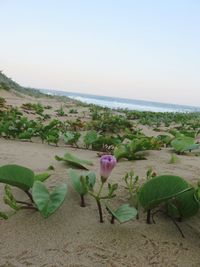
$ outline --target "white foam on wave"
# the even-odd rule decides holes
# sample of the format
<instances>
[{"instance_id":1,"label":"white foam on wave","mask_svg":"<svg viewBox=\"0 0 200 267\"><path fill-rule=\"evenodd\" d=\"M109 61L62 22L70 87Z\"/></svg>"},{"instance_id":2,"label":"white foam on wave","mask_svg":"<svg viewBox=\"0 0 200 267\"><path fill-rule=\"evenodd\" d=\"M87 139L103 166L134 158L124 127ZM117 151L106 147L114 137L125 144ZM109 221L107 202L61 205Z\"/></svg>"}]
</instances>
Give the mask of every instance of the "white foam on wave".
<instances>
[{"instance_id":1,"label":"white foam on wave","mask_svg":"<svg viewBox=\"0 0 200 267\"><path fill-rule=\"evenodd\" d=\"M115 101L108 101L99 99L83 97L79 96L68 95L68 97L72 98L79 101L89 104L93 104L98 105L104 107L108 107L114 109L119 109L117 108L125 109L143 111L164 112L187 112L190 110L184 109L184 110L180 108L161 107L152 106L137 104L126 103Z\"/></svg>"},{"instance_id":2,"label":"white foam on wave","mask_svg":"<svg viewBox=\"0 0 200 267\"><path fill-rule=\"evenodd\" d=\"M181 112L185 113L190 112L200 112L200 108L198 107L187 106L183 105L167 104L156 102L152 102L140 100L118 98L114 97L113 100L111 97L101 96L87 95L69 92L50 90L45 89L41 89L41 92L48 93L46 94L53 95L66 96L72 99L73 99L89 104L93 104L114 109L122 109L135 110L142 111L163 112Z\"/></svg>"}]
</instances>

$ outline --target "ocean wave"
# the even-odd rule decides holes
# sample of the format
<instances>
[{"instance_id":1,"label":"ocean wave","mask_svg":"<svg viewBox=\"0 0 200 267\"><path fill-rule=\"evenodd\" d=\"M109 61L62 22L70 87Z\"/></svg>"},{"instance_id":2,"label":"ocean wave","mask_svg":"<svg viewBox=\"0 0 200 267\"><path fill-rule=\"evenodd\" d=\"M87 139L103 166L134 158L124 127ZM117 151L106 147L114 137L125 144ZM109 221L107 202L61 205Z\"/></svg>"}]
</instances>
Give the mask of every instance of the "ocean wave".
<instances>
[{"instance_id":1,"label":"ocean wave","mask_svg":"<svg viewBox=\"0 0 200 267\"><path fill-rule=\"evenodd\" d=\"M66 96L73 99L83 102L83 103L92 104L98 105L104 107L108 107L114 109L122 109L135 110L142 111L163 112L195 112L200 111L200 108L182 105L170 104L140 100L129 99L103 96L98 96L86 94L81 94L69 92L60 91L52 90L40 90L43 92L53 95Z\"/></svg>"},{"instance_id":2,"label":"ocean wave","mask_svg":"<svg viewBox=\"0 0 200 267\"><path fill-rule=\"evenodd\" d=\"M93 104L98 105L104 107L108 107L114 109L125 109L143 111L164 112L189 112L190 110L191 109L179 108L162 107L158 107L150 105L131 104L122 102L114 101L107 101L93 98L89 98L80 96L76 96L68 95L68 97L88 104Z\"/></svg>"}]
</instances>

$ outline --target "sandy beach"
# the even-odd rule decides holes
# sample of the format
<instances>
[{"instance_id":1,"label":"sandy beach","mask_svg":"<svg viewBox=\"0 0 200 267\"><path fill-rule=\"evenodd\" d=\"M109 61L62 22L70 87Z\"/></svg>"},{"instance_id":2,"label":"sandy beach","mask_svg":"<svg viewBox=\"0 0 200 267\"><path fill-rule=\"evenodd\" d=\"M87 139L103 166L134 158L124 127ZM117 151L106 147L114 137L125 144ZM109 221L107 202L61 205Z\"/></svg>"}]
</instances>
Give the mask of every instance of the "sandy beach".
<instances>
[{"instance_id":1,"label":"sandy beach","mask_svg":"<svg viewBox=\"0 0 200 267\"><path fill-rule=\"evenodd\" d=\"M109 222L109 214L105 213L105 221L102 225L98 221L98 215L95 204L90 197L86 197L87 206L83 209L79 205L79 197L72 187L69 178L68 172L69 168L63 163L55 160L55 155L62 156L68 151L81 158L90 160L95 164L89 169L99 173L99 158L96 151L72 148L60 142L58 147L42 143L36 138L31 142L25 142L0 138L0 165L9 164L18 164L30 168L37 173L45 171L49 165L53 165L55 169L49 179L45 182L50 189L61 182L67 182L69 191L67 199L58 211L46 220L36 211L21 211L7 220L0 220L0 266L9 267L31 266L40 267L48 266L55 267L63 266L70 267L122 267L146 267L150 266L155 267L196 267L200 266L200 219L198 215L179 224L186 238L182 238L171 220L163 215L156 216L156 224L146 225L145 215L141 209L140 218L121 225L117 223L112 226ZM170 148L162 148L162 150L154 150L148 151L147 160L128 161L124 160L118 162L109 180L119 184L119 189L117 193L117 198L113 200L113 206L128 202L128 195L123 183L122 178L127 171L133 170L143 180L147 171L150 167L158 174L170 174L179 175L194 185L200 177L200 170L199 157L192 155L178 155L179 161L175 164L168 164L172 153ZM77 109L78 114L69 114L68 119L80 118L88 120L87 107L80 107L71 101L63 103L57 99L42 98L36 99L32 97L18 94L14 92L0 91L0 96L6 98L6 104L19 107L23 104L28 102L35 103L39 102L45 105L52 105L52 109L47 111L51 116L56 118L55 110L59 108L62 104L66 113L73 107ZM157 135L160 133L146 126L141 126L145 135ZM23 192L15 189L16 195L22 199L27 199ZM0 200L0 210L7 211L8 207ZM0 194L3 199L3 191L4 185L0 183ZM29 118L34 119L36 115L25 113ZM67 119L62 116L62 120ZM82 116L84 111L86 115Z\"/></svg>"}]
</instances>

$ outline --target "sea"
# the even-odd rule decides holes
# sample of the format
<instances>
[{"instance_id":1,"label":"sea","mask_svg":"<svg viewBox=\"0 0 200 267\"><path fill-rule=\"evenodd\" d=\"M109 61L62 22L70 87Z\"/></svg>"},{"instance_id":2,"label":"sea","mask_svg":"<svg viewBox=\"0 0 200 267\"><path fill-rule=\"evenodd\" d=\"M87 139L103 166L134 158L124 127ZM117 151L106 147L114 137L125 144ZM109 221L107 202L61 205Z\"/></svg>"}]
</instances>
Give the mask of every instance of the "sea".
<instances>
[{"instance_id":1,"label":"sea","mask_svg":"<svg viewBox=\"0 0 200 267\"><path fill-rule=\"evenodd\" d=\"M45 89L41 89L40 91L47 94L51 95L66 96L72 99L74 99L83 102L83 103L99 105L99 106L112 108L113 109L124 109L142 111L163 112L182 112L186 113L191 112L200 112L200 107L189 106L183 105L172 104L156 102L140 100L123 98L115 97L102 96L82 93L77 93L61 91Z\"/></svg>"}]
</instances>

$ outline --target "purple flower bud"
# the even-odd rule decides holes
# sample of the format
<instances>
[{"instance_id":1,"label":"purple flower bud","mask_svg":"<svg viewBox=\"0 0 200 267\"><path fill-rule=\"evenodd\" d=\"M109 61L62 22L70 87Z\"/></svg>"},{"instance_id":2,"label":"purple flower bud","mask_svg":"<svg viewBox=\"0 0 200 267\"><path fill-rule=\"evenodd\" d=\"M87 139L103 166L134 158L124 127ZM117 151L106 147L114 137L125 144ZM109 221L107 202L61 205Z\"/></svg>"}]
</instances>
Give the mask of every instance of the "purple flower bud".
<instances>
[{"instance_id":1,"label":"purple flower bud","mask_svg":"<svg viewBox=\"0 0 200 267\"><path fill-rule=\"evenodd\" d=\"M100 159L100 173L102 182L104 183L110 175L117 162L115 157L111 155L103 155Z\"/></svg>"}]
</instances>

